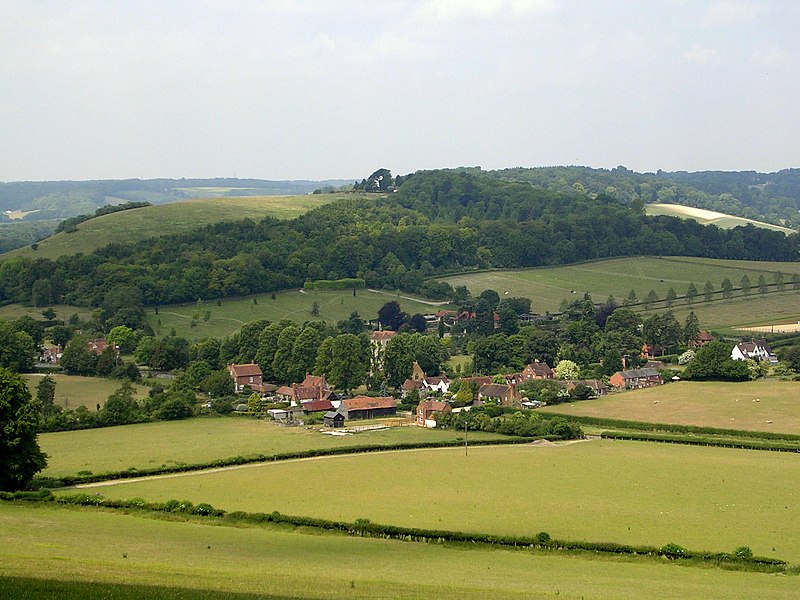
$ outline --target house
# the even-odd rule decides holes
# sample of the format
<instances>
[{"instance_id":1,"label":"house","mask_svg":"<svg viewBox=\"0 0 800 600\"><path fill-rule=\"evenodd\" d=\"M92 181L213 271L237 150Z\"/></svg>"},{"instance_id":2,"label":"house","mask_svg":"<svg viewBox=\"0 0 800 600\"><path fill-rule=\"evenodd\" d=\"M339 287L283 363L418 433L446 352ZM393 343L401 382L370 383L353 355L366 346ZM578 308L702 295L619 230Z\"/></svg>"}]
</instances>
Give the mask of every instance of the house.
<instances>
[{"instance_id":1,"label":"house","mask_svg":"<svg viewBox=\"0 0 800 600\"><path fill-rule=\"evenodd\" d=\"M450 387L450 380L444 375L440 376L426 377L421 382L424 389L433 392L444 393L448 392Z\"/></svg>"},{"instance_id":2,"label":"house","mask_svg":"<svg viewBox=\"0 0 800 600\"><path fill-rule=\"evenodd\" d=\"M445 413L451 412L452 408L448 402L429 400L420 403L417 408L416 425L422 427L435 428L436 426L435 414L440 413L444 414Z\"/></svg>"},{"instance_id":3,"label":"house","mask_svg":"<svg viewBox=\"0 0 800 600\"><path fill-rule=\"evenodd\" d=\"M235 393L241 393L246 385L253 389L260 388L262 384L262 380L263 374L258 364L252 363L247 364L232 364L228 365L228 371L234 383Z\"/></svg>"},{"instance_id":4,"label":"house","mask_svg":"<svg viewBox=\"0 0 800 600\"><path fill-rule=\"evenodd\" d=\"M427 376L417 361L413 361L411 379L415 381L421 381Z\"/></svg>"},{"instance_id":5,"label":"house","mask_svg":"<svg viewBox=\"0 0 800 600\"><path fill-rule=\"evenodd\" d=\"M370 344L372 351L372 372L383 370L383 360L385 353L386 346L391 339L397 334L397 332L388 330L379 330L372 333L370 340Z\"/></svg>"},{"instance_id":6,"label":"house","mask_svg":"<svg viewBox=\"0 0 800 600\"><path fill-rule=\"evenodd\" d=\"M533 379L554 379L554 373L550 366L545 363L536 360L528 365L522 371L523 380L525 381Z\"/></svg>"},{"instance_id":7,"label":"house","mask_svg":"<svg viewBox=\"0 0 800 600\"><path fill-rule=\"evenodd\" d=\"M406 379L401 387L401 393L403 398L407 397L413 390L421 391L423 387L422 380Z\"/></svg>"},{"instance_id":8,"label":"house","mask_svg":"<svg viewBox=\"0 0 800 600\"><path fill-rule=\"evenodd\" d=\"M87 341L87 349L91 352L98 355L103 353L109 346L105 338L100 338L96 339Z\"/></svg>"},{"instance_id":9,"label":"house","mask_svg":"<svg viewBox=\"0 0 800 600\"><path fill-rule=\"evenodd\" d=\"M660 374L655 369L647 368L637 369L619 371L613 374L609 379L609 383L616 388L621 389L636 389L650 387L657 385L661 385L663 381Z\"/></svg>"},{"instance_id":10,"label":"house","mask_svg":"<svg viewBox=\"0 0 800 600\"><path fill-rule=\"evenodd\" d=\"M392 397L377 397L357 396L353 398L342 400L339 411L344 413L346 420L370 419L397 414L397 409L396 400Z\"/></svg>"},{"instance_id":11,"label":"house","mask_svg":"<svg viewBox=\"0 0 800 600\"><path fill-rule=\"evenodd\" d=\"M517 385L525 381L523 373L513 373L511 374L507 374L503 375L503 379L504 378L507 385Z\"/></svg>"},{"instance_id":12,"label":"house","mask_svg":"<svg viewBox=\"0 0 800 600\"><path fill-rule=\"evenodd\" d=\"M457 311L451 310L440 310L435 313L434 316L437 322L443 318L446 324L452 324L454 320L458 314Z\"/></svg>"},{"instance_id":13,"label":"house","mask_svg":"<svg viewBox=\"0 0 800 600\"><path fill-rule=\"evenodd\" d=\"M758 341L741 342L732 348L731 357L734 360L741 360L752 359L758 362L766 361L772 364L777 364L777 358L773 355L767 341L762 339Z\"/></svg>"},{"instance_id":14,"label":"house","mask_svg":"<svg viewBox=\"0 0 800 600\"><path fill-rule=\"evenodd\" d=\"M494 401L505 406L519 405L521 396L514 385L495 384L491 383L481 387L478 392L478 401L481 403L489 401Z\"/></svg>"},{"instance_id":15,"label":"house","mask_svg":"<svg viewBox=\"0 0 800 600\"><path fill-rule=\"evenodd\" d=\"M345 417L341 412L337 411L330 411L325 413L323 420L325 426L335 428L343 427L345 423Z\"/></svg>"},{"instance_id":16,"label":"house","mask_svg":"<svg viewBox=\"0 0 800 600\"><path fill-rule=\"evenodd\" d=\"M707 344L716 339L710 332L706 331L700 331L693 339L688 341L688 347L694 349L701 347Z\"/></svg>"},{"instance_id":17,"label":"house","mask_svg":"<svg viewBox=\"0 0 800 600\"><path fill-rule=\"evenodd\" d=\"M564 383L566 388L570 393L577 385L583 385L591 388L596 396L605 396L608 392L608 388L601 380L593 379L586 380L569 380Z\"/></svg>"},{"instance_id":18,"label":"house","mask_svg":"<svg viewBox=\"0 0 800 600\"><path fill-rule=\"evenodd\" d=\"M300 404L311 401L330 400L333 398L333 393L328 384L324 376L315 376L307 374L302 383L294 383L288 386L282 386L277 389L275 393L281 400L290 402L294 404Z\"/></svg>"},{"instance_id":19,"label":"house","mask_svg":"<svg viewBox=\"0 0 800 600\"><path fill-rule=\"evenodd\" d=\"M476 376L474 377L465 377L461 378L461 382L464 382L472 384L473 383L479 387L485 385L492 384L492 377L488 376Z\"/></svg>"},{"instance_id":20,"label":"house","mask_svg":"<svg viewBox=\"0 0 800 600\"><path fill-rule=\"evenodd\" d=\"M44 349L39 358L39 363L57 364L59 363L63 353L59 345L52 347L44 348Z\"/></svg>"}]
</instances>

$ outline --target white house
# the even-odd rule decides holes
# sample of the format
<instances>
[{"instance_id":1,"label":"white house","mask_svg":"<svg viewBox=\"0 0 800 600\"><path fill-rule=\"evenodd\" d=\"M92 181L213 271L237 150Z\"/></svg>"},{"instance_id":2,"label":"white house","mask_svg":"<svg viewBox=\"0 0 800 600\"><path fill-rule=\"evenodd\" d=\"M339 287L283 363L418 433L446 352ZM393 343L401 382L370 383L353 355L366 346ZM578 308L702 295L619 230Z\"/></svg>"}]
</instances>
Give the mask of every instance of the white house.
<instances>
[{"instance_id":1,"label":"white house","mask_svg":"<svg viewBox=\"0 0 800 600\"><path fill-rule=\"evenodd\" d=\"M422 385L423 389L441 393L445 393L449 391L450 383L449 379L445 375L437 377L426 377L422 379Z\"/></svg>"},{"instance_id":2,"label":"white house","mask_svg":"<svg viewBox=\"0 0 800 600\"><path fill-rule=\"evenodd\" d=\"M772 364L777 364L777 358L773 355L767 342L763 339L758 341L745 342L741 342L732 348L731 357L734 360L741 360L752 359L758 362L766 361Z\"/></svg>"}]
</instances>

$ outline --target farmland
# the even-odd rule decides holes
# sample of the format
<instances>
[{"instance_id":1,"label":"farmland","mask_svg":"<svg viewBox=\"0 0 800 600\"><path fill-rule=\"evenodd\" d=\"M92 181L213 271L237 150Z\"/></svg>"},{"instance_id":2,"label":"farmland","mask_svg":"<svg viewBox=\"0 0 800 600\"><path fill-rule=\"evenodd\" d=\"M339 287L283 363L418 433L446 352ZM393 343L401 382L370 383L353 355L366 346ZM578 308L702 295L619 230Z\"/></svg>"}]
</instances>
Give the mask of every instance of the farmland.
<instances>
[{"instance_id":1,"label":"farmland","mask_svg":"<svg viewBox=\"0 0 800 600\"><path fill-rule=\"evenodd\" d=\"M0 563L4 565L0 583L0 595L12 597L27 593L35 597L83 598L89 595L120 598L197 598L236 600L255 598L510 598L639 598L644 587L652 597L687 600L720 597L732 599L774 599L795 597L796 578L712 569L687 569L656 561L643 562L477 549L305 533L277 528L242 528L209 526L195 521L179 522L112 513L45 506L0 505Z\"/></svg>"},{"instance_id":2,"label":"farmland","mask_svg":"<svg viewBox=\"0 0 800 600\"><path fill-rule=\"evenodd\" d=\"M206 198L152 206L113 213L91 219L78 225L77 231L70 233L62 232L39 242L37 251L27 248L14 251L6 255L25 255L34 258L56 258L64 254L89 253L110 243L125 243L172 233L180 233L217 222L239 220L247 218L260 219L268 216L280 219L291 219L319 206L332 202L343 197L339 194L315 194L299 196L269 196Z\"/></svg>"},{"instance_id":3,"label":"farmland","mask_svg":"<svg viewBox=\"0 0 800 600\"><path fill-rule=\"evenodd\" d=\"M514 535L533 535L543 530L560 539L606 541L659 546L673 541L689 548L721 551L747 544L758 554L800 561L800 507L797 503L795 483L800 476L800 462L788 454L628 442L594 441L555 446L475 447L465 457L462 449L443 449L342 456L313 460L281 462L205 474L198 473L138 482L121 482L94 489L110 498L142 497L156 502L176 498L207 502L226 510L273 511L351 521L363 517L379 523Z\"/></svg>"},{"instance_id":4,"label":"farmland","mask_svg":"<svg viewBox=\"0 0 800 600\"><path fill-rule=\"evenodd\" d=\"M279 427L268 421L245 418L229 417L225 418L198 418L180 421L147 423L114 427L40 434L40 446L49 456L49 465L42 475L52 477L77 474L80 470L100 473L186 463L201 463L234 456L271 455L311 449L374 444L410 443L424 441L437 441L458 439L460 433L446 430L426 430L415 427L396 427L380 431L372 431L344 437L324 435L313 429ZM495 434L470 433L470 439L495 439L503 437Z\"/></svg>"},{"instance_id":5,"label":"farmland","mask_svg":"<svg viewBox=\"0 0 800 600\"><path fill-rule=\"evenodd\" d=\"M15 320L25 315L38 320L42 319L42 312L43 308L39 307L27 306L20 304L9 304L4 306L0 307L0 319ZM54 305L50 307L56 314L56 318L66 322L72 314L76 314L82 319L87 320L91 318L91 309L67 305Z\"/></svg>"},{"instance_id":6,"label":"farmland","mask_svg":"<svg viewBox=\"0 0 800 600\"><path fill-rule=\"evenodd\" d=\"M653 203L644 205L647 216L664 215L692 219L702 224L712 224L723 229L730 229L740 226L753 225L757 227L788 233L795 233L792 229L719 212L682 205Z\"/></svg>"},{"instance_id":7,"label":"farmland","mask_svg":"<svg viewBox=\"0 0 800 600\"><path fill-rule=\"evenodd\" d=\"M110 394L116 390L122 385L122 381L95 377L72 376L60 374L53 374L49 376L56 382L55 393L55 405L64 408L76 408L82 405L94 412L97 405L103 405ZM34 374L23 375L31 392L35 397L36 387L43 376ZM134 388L137 392L137 397L140 399L146 396L149 390L146 386L134 384Z\"/></svg>"},{"instance_id":8,"label":"farmland","mask_svg":"<svg viewBox=\"0 0 800 600\"><path fill-rule=\"evenodd\" d=\"M497 291L502 295L528 297L532 299L532 310L539 313L558 311L563 300L570 301L588 292L599 303L612 294L620 304L631 290L635 291L640 302L652 288L662 300L671 286L680 297L684 294L690 283L694 283L699 292L692 309L702 305L702 290L706 281L710 281L716 290L720 290L723 279L727 278L738 288L741 277L746 274L754 287L761 274L771 284L777 271L783 274L787 290L792 287L788 284L792 274L800 274L800 263L779 263L674 257L629 257L625 258L602 260L565 266L529 269L489 271L449 276L441 279L453 286L465 285L475 296L488 287ZM726 324L733 325L748 319L739 314L736 321ZM757 300L758 292L754 289L747 301ZM711 302L713 310L729 302ZM783 298L793 298L796 293L775 294ZM771 318L759 309L758 318ZM684 304L677 308L689 308ZM737 297L728 303L737 302Z\"/></svg>"},{"instance_id":9,"label":"farmland","mask_svg":"<svg viewBox=\"0 0 800 600\"><path fill-rule=\"evenodd\" d=\"M160 307L157 316L154 309L147 310L148 320L157 334L165 335L174 329L177 335L192 340L230 335L246 323L254 320L265 319L275 322L285 318L301 323L311 320L320 319L332 323L345 319L354 311L358 312L362 319L375 319L379 308L389 301L396 299L407 314L436 312L439 308L438 304L414 299L405 295L361 289L354 297L351 290L341 291L305 291L293 290L276 293L273 300L270 294L257 295L255 304L252 297L221 300L219 305L214 301ZM311 312L314 301L319 303L319 316L313 316ZM206 312L209 318L205 320Z\"/></svg>"},{"instance_id":10,"label":"farmland","mask_svg":"<svg viewBox=\"0 0 800 600\"><path fill-rule=\"evenodd\" d=\"M757 381L732 383L720 382L679 382L647 389L629 391L589 401L545 407L539 410L564 414L647 422L702 426L720 428L795 434L800 434L800 382L759 380Z\"/></svg>"}]
</instances>

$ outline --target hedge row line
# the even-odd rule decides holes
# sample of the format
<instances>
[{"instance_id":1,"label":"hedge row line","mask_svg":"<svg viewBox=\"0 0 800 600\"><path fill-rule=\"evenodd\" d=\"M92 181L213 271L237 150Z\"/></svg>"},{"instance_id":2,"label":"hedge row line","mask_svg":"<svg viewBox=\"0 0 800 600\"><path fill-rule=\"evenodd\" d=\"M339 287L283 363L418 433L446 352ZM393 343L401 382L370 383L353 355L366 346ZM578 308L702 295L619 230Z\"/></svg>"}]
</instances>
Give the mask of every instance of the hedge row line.
<instances>
[{"instance_id":1,"label":"hedge row line","mask_svg":"<svg viewBox=\"0 0 800 600\"><path fill-rule=\"evenodd\" d=\"M689 425L656 423L604 418L557 413L546 413L542 412L541 415L546 418L560 417L569 419L582 424L603 427L647 431L659 431L685 434L714 435L734 437L743 437L770 440L783 440L800 441L800 435L796 434L728 429Z\"/></svg>"},{"instance_id":2,"label":"hedge row line","mask_svg":"<svg viewBox=\"0 0 800 600\"><path fill-rule=\"evenodd\" d=\"M780 559L754 556L748 547L739 547L733 553L692 551L673 543L661 547L628 545L611 542L568 541L552 539L545 531L532 536L511 536L406 527L373 523L367 519L358 519L354 522L336 521L312 517L285 515L279 512L265 513L227 512L205 503L195 505L189 501L170 500L163 503L152 503L140 498L115 500L88 494L54 496L50 491L34 492L0 493L0 500L23 500L39 502L54 502L62 504L101 507L109 509L176 513L216 519L223 524L232 525L248 524L261 525L268 523L320 529L355 536L427 543L456 543L516 549L539 549L560 551L587 552L636 556L658 556L676 560L700 562L730 569L755 570L773 572L795 573L799 570Z\"/></svg>"},{"instance_id":3,"label":"hedge row line","mask_svg":"<svg viewBox=\"0 0 800 600\"><path fill-rule=\"evenodd\" d=\"M361 289L366 289L366 283L364 279L360 278L342 278L344 279L330 280L306 280L304 284L304 289L309 290L338 290Z\"/></svg>"},{"instance_id":4,"label":"hedge row line","mask_svg":"<svg viewBox=\"0 0 800 600\"><path fill-rule=\"evenodd\" d=\"M346 446L333 448L315 449L270 455L259 454L247 456L235 456L206 462L155 467L149 467L140 469L132 468L128 470L96 474L84 474L52 478L36 477L32 484L34 488L51 488L64 487L110 480L134 478L201 470L255 463L317 457L374 452L464 446L464 440L366 445L358 446ZM509 437L492 440L469 440L469 446L519 444L529 443L540 438L526 437ZM552 440L561 439L551 436Z\"/></svg>"},{"instance_id":5,"label":"hedge row line","mask_svg":"<svg viewBox=\"0 0 800 600\"><path fill-rule=\"evenodd\" d=\"M782 452L800 452L800 444L790 442L747 440L725 438L681 435L668 435L648 432L620 431L604 431L599 436L605 439L640 441L647 441L693 445L758 450L762 450Z\"/></svg>"}]
</instances>

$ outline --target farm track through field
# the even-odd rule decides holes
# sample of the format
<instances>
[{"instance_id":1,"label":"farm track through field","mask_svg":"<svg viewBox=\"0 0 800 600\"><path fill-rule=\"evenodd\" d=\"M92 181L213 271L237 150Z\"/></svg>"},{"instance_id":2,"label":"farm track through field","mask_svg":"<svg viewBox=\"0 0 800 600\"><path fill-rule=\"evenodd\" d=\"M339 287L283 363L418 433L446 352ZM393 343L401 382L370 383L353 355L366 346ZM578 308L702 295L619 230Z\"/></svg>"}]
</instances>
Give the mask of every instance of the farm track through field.
<instances>
[{"instance_id":1,"label":"farm track through field","mask_svg":"<svg viewBox=\"0 0 800 600\"><path fill-rule=\"evenodd\" d=\"M182 318L189 319L193 318L188 315L181 314L176 312L168 311L162 311L167 314ZM244 325L244 322L238 319L231 317L216 317L214 318L225 320L233 321L238 323Z\"/></svg>"},{"instance_id":2,"label":"farm track through field","mask_svg":"<svg viewBox=\"0 0 800 600\"><path fill-rule=\"evenodd\" d=\"M637 264L637 270L640 274L633 276L643 280L666 282L671 282L684 284L692 283L690 280L663 278L652 276L645 276L642 271L641 266ZM614 277L620 277L620 271L607 271L584 267L571 267L571 270L583 272L602 274Z\"/></svg>"},{"instance_id":3,"label":"farm track through field","mask_svg":"<svg viewBox=\"0 0 800 600\"><path fill-rule=\"evenodd\" d=\"M449 301L429 301L411 297L407 296L397 296L393 293L375 289L368 289L369 292L391 296L398 298L432 306L441 306L449 304Z\"/></svg>"},{"instance_id":4,"label":"farm track through field","mask_svg":"<svg viewBox=\"0 0 800 600\"><path fill-rule=\"evenodd\" d=\"M211 474L221 472L260 467L270 464L303 462L337 458L362 454L390 454L414 452L452 450L459 447L453 446L445 447L423 448L415 448L392 450L377 450L343 455L343 454L308 457L283 460L267 460L260 462L198 470L130 478L107 480L59 488L60 490L85 489L114 486L127 483L139 483L153 480L166 479ZM537 440L527 444L523 444L522 447L542 448L561 447L601 439L597 437L578 440L569 440L557 442L549 442L545 440Z\"/></svg>"}]
</instances>

